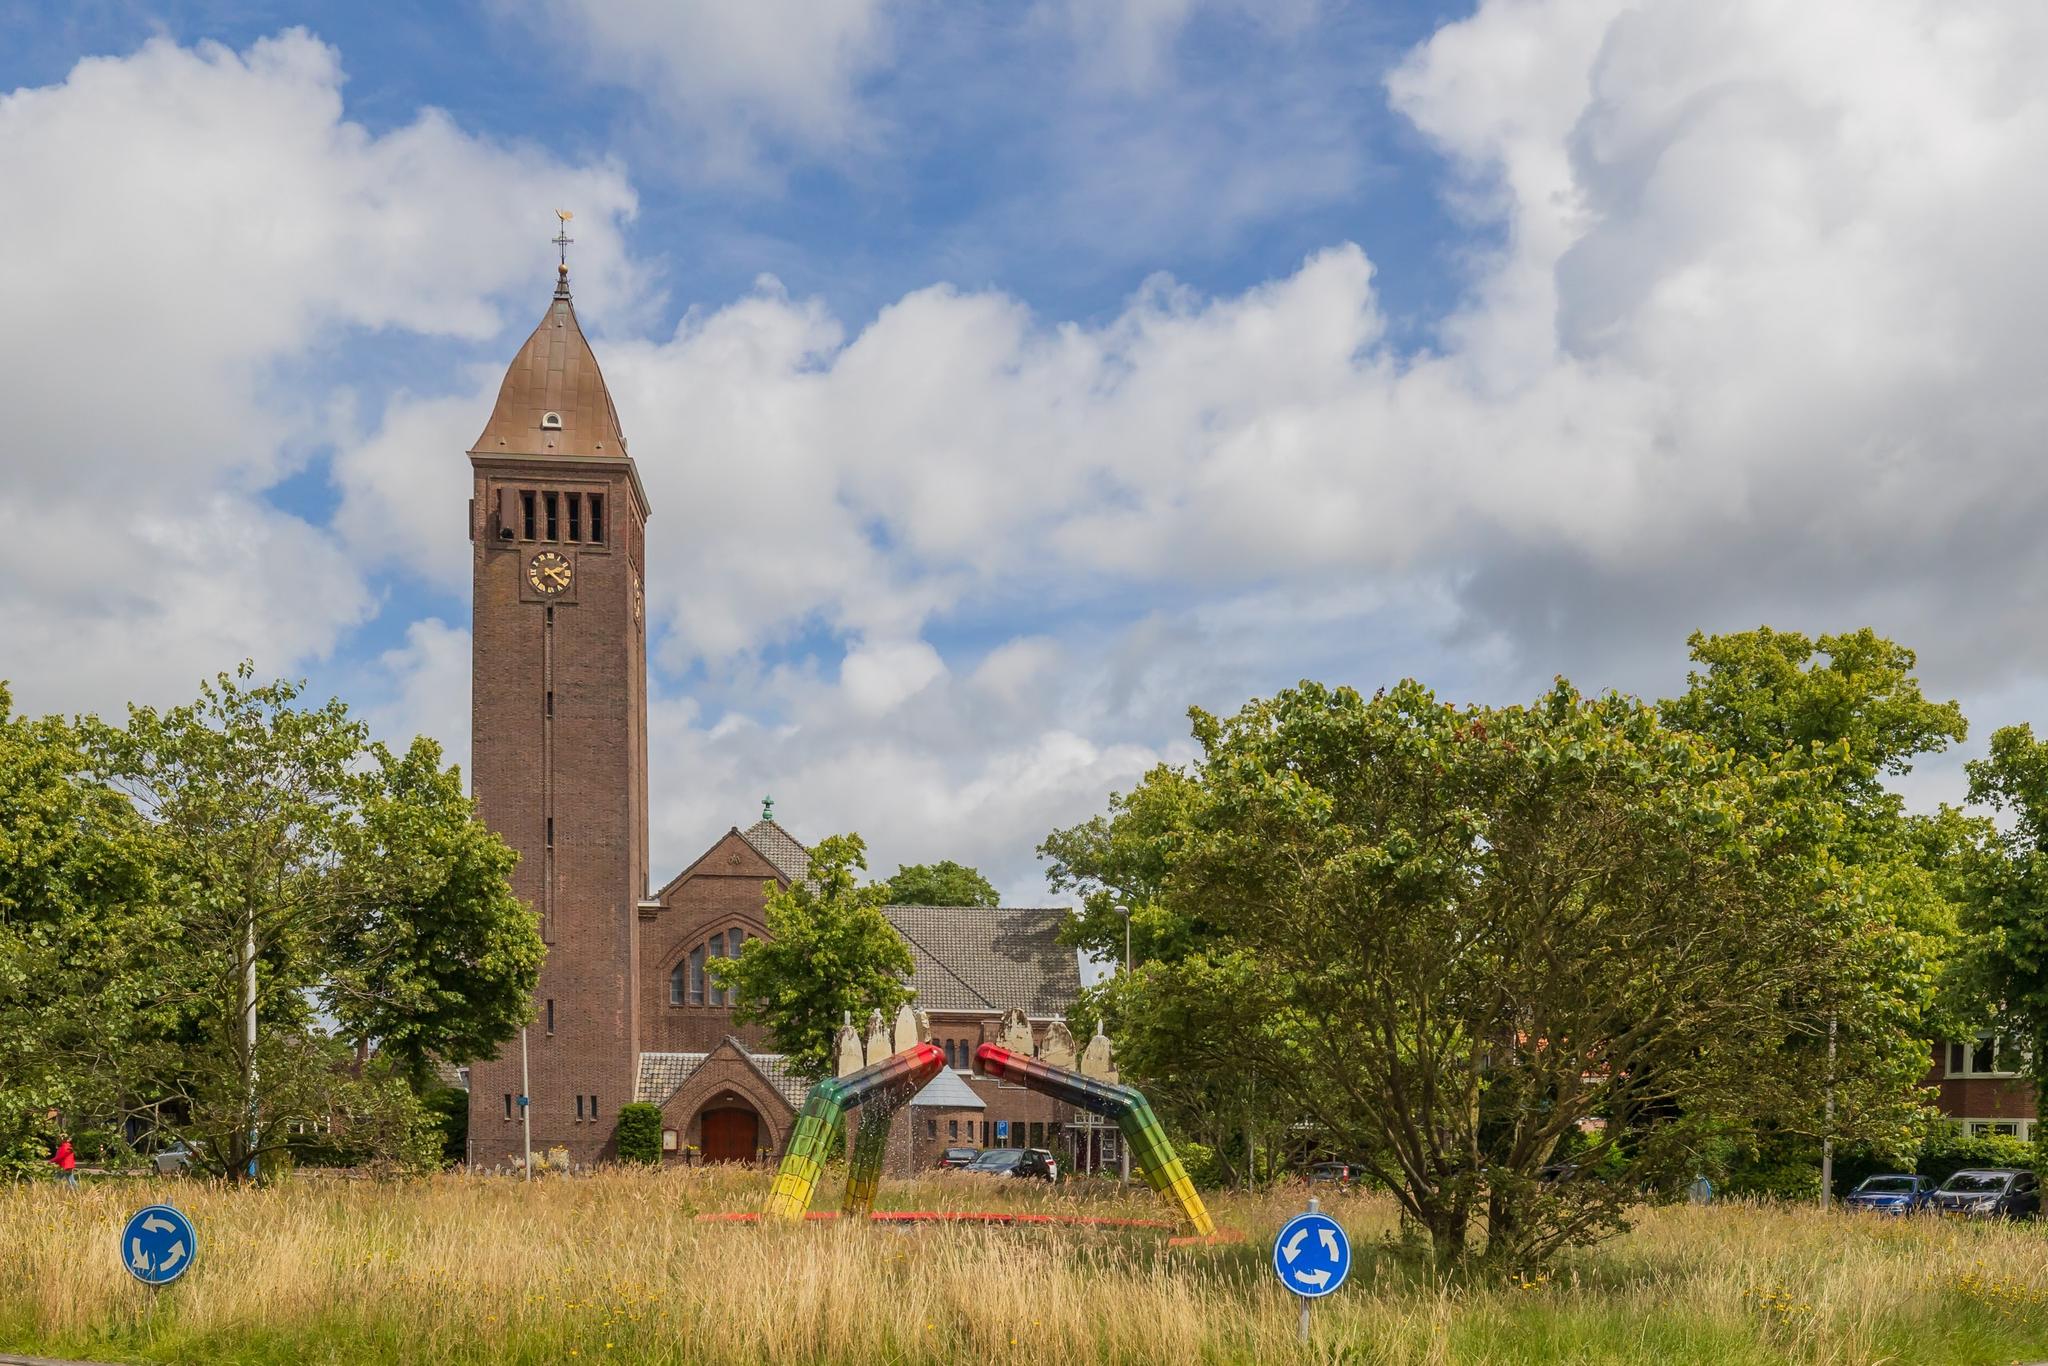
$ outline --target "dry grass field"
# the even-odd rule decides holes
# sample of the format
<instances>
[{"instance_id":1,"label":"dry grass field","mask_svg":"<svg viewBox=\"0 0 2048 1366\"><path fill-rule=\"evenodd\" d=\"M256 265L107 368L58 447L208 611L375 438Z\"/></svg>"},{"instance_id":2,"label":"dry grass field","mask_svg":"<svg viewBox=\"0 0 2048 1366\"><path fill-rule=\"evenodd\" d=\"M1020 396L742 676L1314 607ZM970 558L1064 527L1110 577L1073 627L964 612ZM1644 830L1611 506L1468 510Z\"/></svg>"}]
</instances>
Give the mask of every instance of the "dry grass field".
<instances>
[{"instance_id":1,"label":"dry grass field","mask_svg":"<svg viewBox=\"0 0 2048 1366\"><path fill-rule=\"evenodd\" d=\"M464 1363L605 1361L882 1363L1312 1361L1431 1363L2004 1363L2048 1355L2048 1231L1921 1220L1891 1222L1744 1205L1643 1210L1633 1231L1532 1284L1435 1285L1391 1249L1392 1208L1371 1195L1325 1201L1350 1229L1360 1257L1349 1284L1317 1308L1313 1346L1296 1346L1296 1308L1267 1268L1267 1240L1302 1203L1300 1191L1213 1199L1217 1221L1246 1235L1239 1245L1173 1249L1149 1231L814 1224L796 1228L697 1222L698 1213L755 1208L767 1178L757 1173L693 1171L537 1182L450 1177L400 1184L300 1179L252 1193L192 1182L106 1181L69 1193L50 1185L0 1188L0 1350L137 1362ZM1022 1189L953 1177L884 1186L885 1208L1011 1208L1156 1217L1149 1195ZM168 1196L195 1219L203 1242L195 1271L153 1300L116 1262L115 1235L132 1208Z\"/></svg>"}]
</instances>

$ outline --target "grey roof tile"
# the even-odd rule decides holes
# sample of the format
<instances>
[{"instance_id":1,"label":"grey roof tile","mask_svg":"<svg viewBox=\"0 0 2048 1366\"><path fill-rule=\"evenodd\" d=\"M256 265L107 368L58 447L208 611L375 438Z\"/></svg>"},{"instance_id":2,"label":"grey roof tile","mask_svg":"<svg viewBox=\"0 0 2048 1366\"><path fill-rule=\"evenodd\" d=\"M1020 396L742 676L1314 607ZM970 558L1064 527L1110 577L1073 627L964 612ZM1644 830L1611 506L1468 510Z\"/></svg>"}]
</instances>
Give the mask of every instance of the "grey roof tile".
<instances>
[{"instance_id":1,"label":"grey roof tile","mask_svg":"<svg viewBox=\"0 0 2048 1366\"><path fill-rule=\"evenodd\" d=\"M775 821L763 819L741 832L741 837L777 869L791 885L802 882L809 876L810 852Z\"/></svg>"},{"instance_id":2,"label":"grey roof tile","mask_svg":"<svg viewBox=\"0 0 2048 1366\"><path fill-rule=\"evenodd\" d=\"M1071 1009L1080 992L1077 950L1058 942L1058 930L1071 913L1067 908L929 907L891 905L882 908L892 924L911 946L916 1004L924 1010L1000 1011L1018 1007L1031 1017L1063 1016Z\"/></svg>"},{"instance_id":3,"label":"grey roof tile","mask_svg":"<svg viewBox=\"0 0 2048 1366\"><path fill-rule=\"evenodd\" d=\"M636 1100L663 1106L710 1055L704 1052L671 1053L645 1052L641 1054ZM741 1047L740 1051L773 1087L793 1108L800 1109L807 1095L809 1085L789 1071L783 1055L750 1052Z\"/></svg>"}]
</instances>

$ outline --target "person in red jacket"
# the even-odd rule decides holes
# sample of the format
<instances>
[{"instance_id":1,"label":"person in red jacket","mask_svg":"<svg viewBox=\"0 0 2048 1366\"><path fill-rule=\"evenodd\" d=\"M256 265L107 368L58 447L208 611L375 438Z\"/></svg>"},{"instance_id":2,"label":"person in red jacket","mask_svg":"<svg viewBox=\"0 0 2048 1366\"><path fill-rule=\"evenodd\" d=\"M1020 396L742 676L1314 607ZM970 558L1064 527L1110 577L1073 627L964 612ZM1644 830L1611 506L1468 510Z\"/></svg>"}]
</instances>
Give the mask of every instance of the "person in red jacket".
<instances>
[{"instance_id":1,"label":"person in red jacket","mask_svg":"<svg viewBox=\"0 0 2048 1366\"><path fill-rule=\"evenodd\" d=\"M65 1183L72 1188L77 1188L77 1180L75 1172L76 1162L75 1154L68 1136L61 1138L54 1155L49 1159L59 1170Z\"/></svg>"}]
</instances>

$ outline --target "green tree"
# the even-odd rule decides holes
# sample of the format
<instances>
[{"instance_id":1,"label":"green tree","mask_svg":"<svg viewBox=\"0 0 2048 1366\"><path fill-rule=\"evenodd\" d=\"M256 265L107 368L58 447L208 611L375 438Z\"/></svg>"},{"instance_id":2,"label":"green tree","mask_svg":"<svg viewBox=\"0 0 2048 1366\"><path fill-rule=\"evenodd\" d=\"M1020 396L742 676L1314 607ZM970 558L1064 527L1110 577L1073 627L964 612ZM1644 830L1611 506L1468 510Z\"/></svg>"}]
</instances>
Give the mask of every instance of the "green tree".
<instances>
[{"instance_id":1,"label":"green tree","mask_svg":"<svg viewBox=\"0 0 2048 1366\"><path fill-rule=\"evenodd\" d=\"M119 1100L111 1081L114 1062L127 1055L135 1038L164 1022L153 971L156 948L169 928L156 902L141 822L131 806L99 781L76 726L54 717L28 718L13 715L6 686L0 684L0 1157L25 1154L40 1163L44 1139L55 1140L57 1128L74 1129L80 1116L106 1116ZM44 1119L53 1108L61 1113L56 1126Z\"/></svg>"},{"instance_id":2,"label":"green tree","mask_svg":"<svg viewBox=\"0 0 2048 1366\"><path fill-rule=\"evenodd\" d=\"M1915 653L1867 629L1816 637L1767 628L1716 636L1696 634L1689 641L1695 666L1686 693L1659 706L1665 724L1705 736L1724 749L1764 764L1808 773L1842 816L1827 851L1839 866L1844 893L1857 899L1869 912L1864 934L1870 973L1861 981L1841 981L1839 994L1811 994L1804 1003L1817 1026L1788 1040L1787 1048L1851 1054L1897 1078L1905 1095L1926 1069L1926 1047L1901 1052L1902 1037L1934 1038L1963 1021L1975 1024L1984 1011L1957 957L1959 911L1984 824L1949 808L1916 816L1887 782L1909 772L1915 761L1965 738L1968 726L1957 702L1929 700L1914 675ZM1822 1086L1805 1112L1779 1116L1783 1126L1810 1139L1861 1131L1860 1116L1843 1113L1840 1093L1829 1118L1829 1088Z\"/></svg>"},{"instance_id":3,"label":"green tree","mask_svg":"<svg viewBox=\"0 0 2048 1366\"><path fill-rule=\"evenodd\" d=\"M150 864L170 929L154 947L159 1007L172 1017L157 1036L122 1060L122 1088L178 1125L222 1171L239 1180L252 1161L328 1124L345 1104L366 1131L403 1109L399 1128L426 1122L423 1111L359 1077L345 1086L347 1049L318 1025L316 1006L340 1022L344 1038L387 1044L391 1062L416 1073L427 1054L465 1062L514 1032L528 1009L543 950L533 919L504 883L513 856L482 826L431 742L419 741L402 757L374 743L339 702L303 709L293 684L253 685L247 665L204 686L197 703L165 710L131 706L126 727L94 726L91 744L107 776L142 815Z\"/></svg>"},{"instance_id":4,"label":"green tree","mask_svg":"<svg viewBox=\"0 0 2048 1366\"><path fill-rule=\"evenodd\" d=\"M1180 924L1208 926L1204 944L1133 973L1120 1007L1141 1033L1170 1029L1175 1018L1236 1023L1211 1045L1285 1110L1300 1115L1386 1183L1447 1264L1466 1258L1471 1220L1484 1216L1490 1258L1522 1266L1615 1227L1639 1183L1691 1175L1696 1114L1760 1121L1803 1104L1820 1081L1809 1051L1787 1060L1782 1047L1814 1026L1797 1002L1841 989L1870 967L1861 904L1843 892L1828 850L1842 817L1813 774L1748 761L1659 724L1654 711L1624 697L1583 698L1563 682L1531 707L1453 709L1413 682L1375 698L1307 683L1221 719L1193 712L1203 759L1171 781L1182 820L1158 823L1156 902ZM1850 1061L1835 1078L1840 1094L1874 1116L1896 1076ZM1541 1169L1567 1154L1583 1168L1625 1166L1626 1181L1540 1180Z\"/></svg>"},{"instance_id":5,"label":"green tree","mask_svg":"<svg viewBox=\"0 0 2048 1366\"><path fill-rule=\"evenodd\" d=\"M909 950L882 913L887 884L859 885L866 868L864 843L856 833L825 838L812 851L809 878L784 889L771 884L764 912L768 937L748 940L738 958L713 960L709 967L714 982L736 994L735 1020L762 1023L796 1075L814 1080L830 1075L834 1065L833 1042L842 1020L849 1014L864 1018L872 1008L890 1014L911 997L906 982L914 966Z\"/></svg>"},{"instance_id":6,"label":"green tree","mask_svg":"<svg viewBox=\"0 0 2048 1366\"><path fill-rule=\"evenodd\" d=\"M1986 758L1967 764L1971 800L1994 810L2004 819L1986 838L1983 857L1977 862L1964 921L1970 936L1969 969L1983 1000L1996 1004L1997 1023L2030 1044L2025 1066L2034 1083L2038 1116L2048 1122L2048 744L2036 739L2030 725L2019 724L1994 731Z\"/></svg>"},{"instance_id":7,"label":"green tree","mask_svg":"<svg viewBox=\"0 0 2048 1366\"><path fill-rule=\"evenodd\" d=\"M999 899L996 889L974 868L949 860L932 864L900 865L896 874L886 881L886 904L933 906L996 906Z\"/></svg>"}]
</instances>

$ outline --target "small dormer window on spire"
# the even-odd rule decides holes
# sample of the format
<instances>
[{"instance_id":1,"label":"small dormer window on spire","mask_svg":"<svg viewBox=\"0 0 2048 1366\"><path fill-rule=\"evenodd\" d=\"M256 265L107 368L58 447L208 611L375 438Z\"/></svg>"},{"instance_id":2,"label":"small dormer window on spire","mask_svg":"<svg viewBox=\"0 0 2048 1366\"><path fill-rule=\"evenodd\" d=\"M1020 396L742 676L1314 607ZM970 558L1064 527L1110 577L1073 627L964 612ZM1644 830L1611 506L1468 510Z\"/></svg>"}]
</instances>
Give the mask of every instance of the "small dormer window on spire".
<instances>
[{"instance_id":1,"label":"small dormer window on spire","mask_svg":"<svg viewBox=\"0 0 2048 1366\"><path fill-rule=\"evenodd\" d=\"M558 412L548 411L543 414L541 421L541 428L549 430L561 430L563 425L561 416Z\"/></svg>"}]
</instances>

